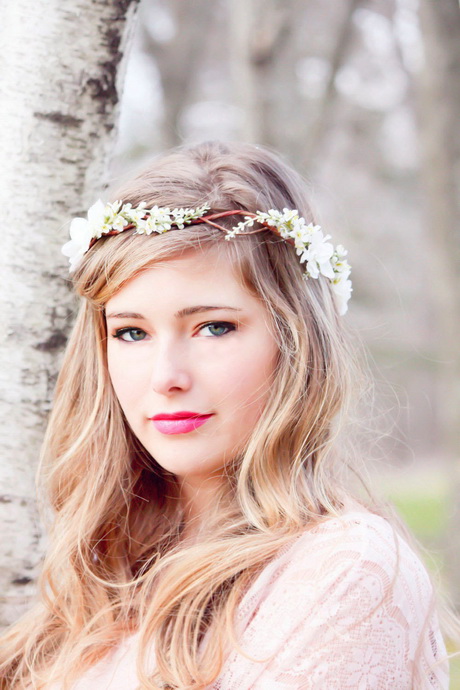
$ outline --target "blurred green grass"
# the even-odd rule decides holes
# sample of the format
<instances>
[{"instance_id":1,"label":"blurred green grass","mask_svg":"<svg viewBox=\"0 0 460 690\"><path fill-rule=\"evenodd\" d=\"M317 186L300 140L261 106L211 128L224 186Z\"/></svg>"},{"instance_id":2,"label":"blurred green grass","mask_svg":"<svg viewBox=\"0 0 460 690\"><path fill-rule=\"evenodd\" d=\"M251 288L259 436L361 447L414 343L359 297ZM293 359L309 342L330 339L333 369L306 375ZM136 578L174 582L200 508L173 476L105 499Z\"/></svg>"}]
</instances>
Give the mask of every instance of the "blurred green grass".
<instances>
[{"instance_id":1,"label":"blurred green grass","mask_svg":"<svg viewBox=\"0 0 460 690\"><path fill-rule=\"evenodd\" d=\"M433 476L430 480L419 482L401 481L400 473L395 473L394 478L387 479L385 490L386 497L390 500L406 523L423 545L430 550L430 559L425 558L425 564L435 575L439 571L441 582L446 581L443 577L443 560L441 554L442 545L447 538L448 520L453 498L449 489L448 481L441 474ZM450 660L450 690L460 690L460 658ZM454 650L446 639L446 646L449 653Z\"/></svg>"},{"instance_id":2,"label":"blurred green grass","mask_svg":"<svg viewBox=\"0 0 460 690\"><path fill-rule=\"evenodd\" d=\"M448 525L448 507L449 503L448 496L443 495L440 491L437 495L421 492L419 488L415 491L398 489L392 492L389 497L401 515L419 539L427 544L435 543L441 541Z\"/></svg>"}]
</instances>

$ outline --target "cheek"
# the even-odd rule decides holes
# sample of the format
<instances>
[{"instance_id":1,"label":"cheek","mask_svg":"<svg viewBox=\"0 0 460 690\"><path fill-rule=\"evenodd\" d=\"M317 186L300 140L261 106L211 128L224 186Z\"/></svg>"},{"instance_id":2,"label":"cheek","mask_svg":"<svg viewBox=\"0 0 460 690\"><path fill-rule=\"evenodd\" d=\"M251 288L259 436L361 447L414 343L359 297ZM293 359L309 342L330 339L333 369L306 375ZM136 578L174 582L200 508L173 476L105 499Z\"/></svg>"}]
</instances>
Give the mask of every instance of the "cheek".
<instances>
[{"instance_id":1,"label":"cheek","mask_svg":"<svg viewBox=\"0 0 460 690\"><path fill-rule=\"evenodd\" d=\"M136 367L128 366L126 360L118 357L108 350L108 369L109 375L115 394L123 408L130 405L130 403L138 397L136 393L139 385L139 378L136 373Z\"/></svg>"},{"instance_id":2,"label":"cheek","mask_svg":"<svg viewBox=\"0 0 460 690\"><path fill-rule=\"evenodd\" d=\"M278 358L278 348L270 342L266 350L262 349L262 355L260 346L253 351L246 350L239 356L231 360L225 370L226 386L230 398L240 417L244 420L247 415L252 423L258 417L266 402L272 386Z\"/></svg>"}]
</instances>

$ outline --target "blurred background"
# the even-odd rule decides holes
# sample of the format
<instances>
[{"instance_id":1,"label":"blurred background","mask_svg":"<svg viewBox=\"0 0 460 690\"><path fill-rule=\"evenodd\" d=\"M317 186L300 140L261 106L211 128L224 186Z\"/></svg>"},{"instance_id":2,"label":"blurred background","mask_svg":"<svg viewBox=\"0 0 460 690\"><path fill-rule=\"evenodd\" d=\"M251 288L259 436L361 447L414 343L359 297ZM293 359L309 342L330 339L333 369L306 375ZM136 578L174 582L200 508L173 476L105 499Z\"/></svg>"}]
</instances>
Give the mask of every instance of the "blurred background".
<instances>
[{"instance_id":1,"label":"blurred background","mask_svg":"<svg viewBox=\"0 0 460 690\"><path fill-rule=\"evenodd\" d=\"M378 439L370 462L386 495L394 502L416 534L432 551L431 570L440 571L459 601L460 520L458 516L460 392L459 361L459 295L460 23L458 0L234 0L142 0L137 21L134 46L128 61L118 141L111 171L112 183L132 172L154 154L181 143L214 138L259 142L277 150L306 177L319 224L349 251L354 290L347 319L364 342L375 381L373 423Z\"/></svg>"}]
</instances>

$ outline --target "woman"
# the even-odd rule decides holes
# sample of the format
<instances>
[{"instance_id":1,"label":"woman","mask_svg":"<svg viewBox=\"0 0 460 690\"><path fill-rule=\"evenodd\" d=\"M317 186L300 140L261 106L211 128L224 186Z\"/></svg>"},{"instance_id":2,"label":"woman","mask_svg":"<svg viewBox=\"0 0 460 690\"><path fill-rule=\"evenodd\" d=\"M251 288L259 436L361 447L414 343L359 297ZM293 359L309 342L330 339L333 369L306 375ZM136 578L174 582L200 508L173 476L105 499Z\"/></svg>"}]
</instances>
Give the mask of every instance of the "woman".
<instances>
[{"instance_id":1,"label":"woman","mask_svg":"<svg viewBox=\"0 0 460 690\"><path fill-rule=\"evenodd\" d=\"M448 688L448 664L430 580L397 520L347 487L341 471L351 462L337 439L358 374L342 318L352 290L344 247L334 247L313 223L302 179L275 155L258 146L209 142L168 152L115 195L113 206L94 205L87 220L76 219L71 227L72 240L65 247L81 306L62 366L43 449L40 475L55 514L41 580L41 597L35 608L5 635L2 656L2 688L90 689L193 688L278 690L290 688Z\"/></svg>"}]
</instances>

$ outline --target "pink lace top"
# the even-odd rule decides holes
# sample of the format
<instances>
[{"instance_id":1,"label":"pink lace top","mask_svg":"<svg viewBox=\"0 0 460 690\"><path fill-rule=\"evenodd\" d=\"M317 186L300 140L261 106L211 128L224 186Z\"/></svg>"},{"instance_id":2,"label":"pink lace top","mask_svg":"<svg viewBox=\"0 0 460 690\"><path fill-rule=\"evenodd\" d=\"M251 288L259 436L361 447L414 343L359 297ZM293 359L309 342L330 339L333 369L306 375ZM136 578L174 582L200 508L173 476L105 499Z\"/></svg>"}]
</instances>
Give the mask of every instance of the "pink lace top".
<instances>
[{"instance_id":1,"label":"pink lace top","mask_svg":"<svg viewBox=\"0 0 460 690\"><path fill-rule=\"evenodd\" d=\"M405 540L395 535L387 520L363 510L349 510L340 518L332 518L297 537L267 565L248 589L238 608L237 618L242 647L247 654L258 659L273 658L261 663L252 661L234 651L229 654L218 679L205 690L422 690L447 689L449 685L449 663L443 659L446 649L439 629L436 611L432 607L432 587L425 568ZM72 690L137 690L139 685L135 671L137 638L134 634L82 677Z\"/></svg>"}]
</instances>

